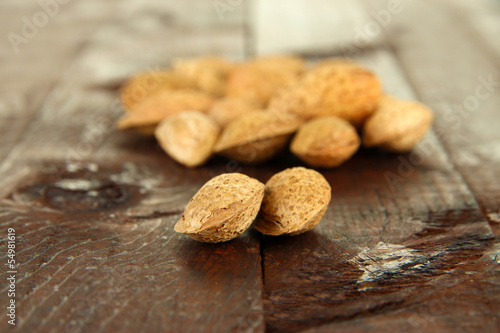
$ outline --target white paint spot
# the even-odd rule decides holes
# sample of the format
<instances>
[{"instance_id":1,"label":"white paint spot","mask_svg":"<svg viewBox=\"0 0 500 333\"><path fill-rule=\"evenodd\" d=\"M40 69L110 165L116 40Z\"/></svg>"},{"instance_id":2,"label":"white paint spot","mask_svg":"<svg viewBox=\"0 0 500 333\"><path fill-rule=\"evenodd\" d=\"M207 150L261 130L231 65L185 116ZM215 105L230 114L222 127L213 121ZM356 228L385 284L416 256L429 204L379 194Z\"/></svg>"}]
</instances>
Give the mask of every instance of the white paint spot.
<instances>
[{"instance_id":1,"label":"white paint spot","mask_svg":"<svg viewBox=\"0 0 500 333\"><path fill-rule=\"evenodd\" d=\"M412 270L425 268L425 263L422 262L424 255L402 245L380 242L373 248L368 248L359 253L356 257L350 260L350 261L355 263L364 273L358 280L357 283L372 281L386 273L404 273L406 269L402 267L408 265Z\"/></svg>"},{"instance_id":2,"label":"white paint spot","mask_svg":"<svg viewBox=\"0 0 500 333\"><path fill-rule=\"evenodd\" d=\"M87 165L87 169L92 172L97 172L99 170L99 166L95 163L90 163Z\"/></svg>"},{"instance_id":3,"label":"white paint spot","mask_svg":"<svg viewBox=\"0 0 500 333\"><path fill-rule=\"evenodd\" d=\"M99 182L95 180L79 179L64 179L55 183L56 186L63 189L77 191L88 191L96 188L100 186L100 182Z\"/></svg>"},{"instance_id":4,"label":"white paint spot","mask_svg":"<svg viewBox=\"0 0 500 333\"><path fill-rule=\"evenodd\" d=\"M488 218L495 222L500 223L500 213L490 213L489 215L488 213Z\"/></svg>"},{"instance_id":5,"label":"white paint spot","mask_svg":"<svg viewBox=\"0 0 500 333\"><path fill-rule=\"evenodd\" d=\"M68 163L66 166L66 170L69 172L75 172L79 170L80 170L80 164L76 163Z\"/></svg>"}]
</instances>

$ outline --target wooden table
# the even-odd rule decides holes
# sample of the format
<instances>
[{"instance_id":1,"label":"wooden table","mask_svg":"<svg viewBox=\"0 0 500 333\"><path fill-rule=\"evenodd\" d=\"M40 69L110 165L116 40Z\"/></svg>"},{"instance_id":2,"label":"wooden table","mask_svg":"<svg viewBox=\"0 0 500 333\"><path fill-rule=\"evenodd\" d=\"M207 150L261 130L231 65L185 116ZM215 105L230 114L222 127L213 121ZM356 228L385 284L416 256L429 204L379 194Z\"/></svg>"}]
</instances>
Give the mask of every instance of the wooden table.
<instances>
[{"instance_id":1,"label":"wooden table","mask_svg":"<svg viewBox=\"0 0 500 333\"><path fill-rule=\"evenodd\" d=\"M16 329L20 332L374 332L498 332L500 324L500 2L495 0L387 1L294 0L208 1L79 0L39 3L35 1L3 0L0 4L0 119L0 228L2 264L7 262L8 229L16 230ZM302 55L312 61L334 56L347 56L366 65L379 75L387 92L402 98L417 99L431 107L436 115L433 130L412 154L398 155L363 149L351 160L340 167L322 172L332 185L332 202L321 224L314 231L295 237L263 237L254 230L231 242L215 245L198 243L172 230L189 198L210 178L222 172L239 171L265 181L275 172L301 163L289 155L259 167L233 166L220 157L193 171L180 166L165 155L154 141L115 130L113 123L122 114L118 94L119 85L136 71L166 67L174 57L218 54L239 60L255 55L282 52ZM8 266L3 264L0 302L4 312L9 303ZM12 329L5 314L0 321L1 333Z\"/></svg>"}]
</instances>

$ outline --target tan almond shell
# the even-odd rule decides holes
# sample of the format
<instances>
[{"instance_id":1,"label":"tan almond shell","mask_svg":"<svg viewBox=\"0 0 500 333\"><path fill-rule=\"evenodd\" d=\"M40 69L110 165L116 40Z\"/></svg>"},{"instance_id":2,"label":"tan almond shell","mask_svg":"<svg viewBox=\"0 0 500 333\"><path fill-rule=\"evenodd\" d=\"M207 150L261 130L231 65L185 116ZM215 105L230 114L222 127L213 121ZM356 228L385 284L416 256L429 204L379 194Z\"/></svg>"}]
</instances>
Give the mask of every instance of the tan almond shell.
<instances>
[{"instance_id":1,"label":"tan almond shell","mask_svg":"<svg viewBox=\"0 0 500 333\"><path fill-rule=\"evenodd\" d=\"M214 149L215 152L243 163L257 163L269 159L285 147L292 133L294 133L301 124L297 119L275 113L262 110L253 111L231 122L224 128Z\"/></svg>"},{"instance_id":2,"label":"tan almond shell","mask_svg":"<svg viewBox=\"0 0 500 333\"><path fill-rule=\"evenodd\" d=\"M132 112L126 113L122 118L118 120L117 125L118 129L123 129L153 125L156 125L168 116L184 111L194 110L206 113L214 101L213 97L205 93L193 90L184 89L182 90L167 90L159 91L144 100L134 108Z\"/></svg>"},{"instance_id":3,"label":"tan almond shell","mask_svg":"<svg viewBox=\"0 0 500 333\"><path fill-rule=\"evenodd\" d=\"M226 83L228 74L234 65L227 60L220 57L212 56L207 56L205 57L178 59L174 60L172 67L175 74L176 74L185 80L194 88L219 97L224 95L226 90Z\"/></svg>"},{"instance_id":4,"label":"tan almond shell","mask_svg":"<svg viewBox=\"0 0 500 333\"><path fill-rule=\"evenodd\" d=\"M378 105L381 94L381 85L375 74L368 70L349 62L332 60L316 66L305 74L295 83L286 89L279 91L270 102L268 108L291 113L306 119L322 116L336 116L347 120L359 129L364 122L374 111Z\"/></svg>"},{"instance_id":5,"label":"tan almond shell","mask_svg":"<svg viewBox=\"0 0 500 333\"><path fill-rule=\"evenodd\" d=\"M358 149L360 145L360 139L355 128L347 121L334 116L326 116L316 118L307 122L301 126L291 142L290 150L303 161L311 166L328 168L338 166L351 157Z\"/></svg>"},{"instance_id":6,"label":"tan almond shell","mask_svg":"<svg viewBox=\"0 0 500 333\"><path fill-rule=\"evenodd\" d=\"M160 90L171 90L184 89L188 87L188 83L183 79L174 73L167 71L148 71L136 75L130 79L122 86L120 94L122 103L125 109L128 111L134 110L135 106L142 102L144 99Z\"/></svg>"},{"instance_id":7,"label":"tan almond shell","mask_svg":"<svg viewBox=\"0 0 500 333\"><path fill-rule=\"evenodd\" d=\"M254 225L255 229L264 234L271 235L296 235L310 230L319 223L322 217L326 211L331 198L331 189L327 180L317 171L300 167L296 167L287 169L272 176L265 185L265 192L261 207L259 217Z\"/></svg>"},{"instance_id":8,"label":"tan almond shell","mask_svg":"<svg viewBox=\"0 0 500 333\"><path fill-rule=\"evenodd\" d=\"M188 167L195 167L204 164L212 155L214 146L220 132L220 127L214 120L205 114L197 111L185 111L165 118L156 128L155 135L160 145L168 155L178 162Z\"/></svg>"},{"instance_id":9,"label":"tan almond shell","mask_svg":"<svg viewBox=\"0 0 500 333\"><path fill-rule=\"evenodd\" d=\"M250 165L260 163L269 160L284 150L287 146L291 138L292 134L286 134L259 140L244 144L231 148L220 151L219 153L227 158L235 160L241 163Z\"/></svg>"},{"instance_id":10,"label":"tan almond shell","mask_svg":"<svg viewBox=\"0 0 500 333\"><path fill-rule=\"evenodd\" d=\"M228 173L214 177L203 186L191 199L187 205L181 218L174 227L175 231L186 234L198 241L214 243L228 241L243 233L253 222L259 211L264 194L264 184L253 178L239 173Z\"/></svg>"},{"instance_id":11,"label":"tan almond shell","mask_svg":"<svg viewBox=\"0 0 500 333\"><path fill-rule=\"evenodd\" d=\"M379 107L376 111L366 122L363 129L362 140L362 144L366 147L377 146L389 151L396 152L406 152L412 150L424 136L429 129L434 118L433 112L425 106L417 102L401 100L390 96L383 96Z\"/></svg>"},{"instance_id":12,"label":"tan almond shell","mask_svg":"<svg viewBox=\"0 0 500 333\"><path fill-rule=\"evenodd\" d=\"M215 102L209 110L207 114L213 118L221 127L224 127L232 121L252 111L261 109L261 105L254 100L246 99L238 97L225 97Z\"/></svg>"},{"instance_id":13,"label":"tan almond shell","mask_svg":"<svg viewBox=\"0 0 500 333\"><path fill-rule=\"evenodd\" d=\"M253 59L253 60L236 66L229 72L226 90L226 96L237 97L256 100L264 106L268 103L272 96L279 90L295 82L304 69L304 62L301 58L290 56L270 56Z\"/></svg>"}]
</instances>

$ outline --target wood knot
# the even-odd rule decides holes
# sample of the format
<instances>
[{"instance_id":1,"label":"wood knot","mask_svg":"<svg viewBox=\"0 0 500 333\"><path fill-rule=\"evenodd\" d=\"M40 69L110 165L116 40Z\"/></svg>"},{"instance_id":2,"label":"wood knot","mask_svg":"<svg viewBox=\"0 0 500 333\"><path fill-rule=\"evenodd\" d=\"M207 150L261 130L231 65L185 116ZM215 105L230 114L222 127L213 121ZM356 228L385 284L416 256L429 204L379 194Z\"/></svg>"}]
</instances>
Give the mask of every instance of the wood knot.
<instances>
[{"instance_id":1,"label":"wood knot","mask_svg":"<svg viewBox=\"0 0 500 333\"><path fill-rule=\"evenodd\" d=\"M115 207L125 203L130 197L129 188L105 179L104 180L75 178L68 178L55 182L46 184L43 194L47 204L53 208L64 210L77 211L94 211L114 209Z\"/></svg>"},{"instance_id":2,"label":"wood knot","mask_svg":"<svg viewBox=\"0 0 500 333\"><path fill-rule=\"evenodd\" d=\"M12 193L11 197L17 202L21 201L25 205L35 206L43 209L44 207L59 210L65 213L92 214L124 209L136 204L142 198L144 193L132 175L134 171L124 165L118 168L98 166L94 163L82 163L78 165L60 164L55 163L48 168L42 168L40 173L34 176L28 184L20 187Z\"/></svg>"}]
</instances>

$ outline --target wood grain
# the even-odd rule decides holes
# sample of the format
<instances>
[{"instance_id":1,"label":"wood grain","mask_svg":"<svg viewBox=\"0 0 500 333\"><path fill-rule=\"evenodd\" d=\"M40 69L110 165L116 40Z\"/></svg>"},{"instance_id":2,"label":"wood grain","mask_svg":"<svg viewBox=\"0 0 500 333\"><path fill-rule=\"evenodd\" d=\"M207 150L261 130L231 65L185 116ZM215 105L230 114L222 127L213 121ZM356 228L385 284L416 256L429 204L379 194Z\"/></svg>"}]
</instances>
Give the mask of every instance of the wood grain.
<instances>
[{"instance_id":1,"label":"wood grain","mask_svg":"<svg viewBox=\"0 0 500 333\"><path fill-rule=\"evenodd\" d=\"M498 107L500 103L500 83L498 53L493 53L486 45L485 41L490 41L490 36L484 36L484 41L473 32L477 29L471 25L453 24L464 20L454 11L450 11L446 1L439 2L431 8L422 4L409 4L407 10L401 12L387 28L388 37L392 46L417 93L422 100L436 111L435 127L452 162L462 175L466 184L473 192L485 216L489 221L495 234L499 234L500 179L496 171L500 166L500 134L493 124L500 122ZM431 9L433 14L420 29L403 29L403 25L416 24L420 18L427 16ZM453 26L445 40L432 36L437 31L444 31L443 26ZM451 50L461 56L450 56L443 62L443 57ZM500 5L490 3L496 10L500 10ZM415 49L414 45L421 46Z\"/></svg>"},{"instance_id":2,"label":"wood grain","mask_svg":"<svg viewBox=\"0 0 500 333\"><path fill-rule=\"evenodd\" d=\"M18 330L28 332L112 332L197 332L202 328L210 331L259 332L264 330L261 291L262 283L258 235L249 232L235 241L217 246L200 244L174 232L173 227L189 199L214 173L226 171L226 161L219 160L219 166L190 170L183 168L167 157L153 140L115 131L113 123L122 112L116 88L135 71L166 66L173 57L215 53L234 58L244 58L242 15L237 10L221 21L210 3L195 1L179 4L173 1L160 5L126 0L120 4L109 3L102 14L107 20L86 42L85 48L68 58L57 49L51 51L71 63L68 68L60 68L57 74L60 78L39 106L31 110L36 116L30 121L23 114L19 121L29 121L28 129L15 142L0 168L2 191L0 230L3 238L9 227L16 228L19 269L16 298ZM8 302L5 284L1 289L1 304ZM74 2L74 6L86 13L84 2ZM0 331L8 330L10 325L1 320ZM2 242L2 259L6 248L6 242ZM206 17L203 24L195 17ZM129 20L132 12L136 19Z\"/></svg>"},{"instance_id":3,"label":"wood grain","mask_svg":"<svg viewBox=\"0 0 500 333\"><path fill-rule=\"evenodd\" d=\"M497 252L498 246L488 222L462 175L450 164L448 152L443 147L441 133L450 134L438 121L436 131L428 135L414 153L403 155L380 154L375 151L363 150L351 160L335 170L322 171L332 186L332 202L321 224L313 232L293 238L264 237L262 247L264 259L264 293L267 330L272 332L309 331L344 331L355 332L396 330L416 332L427 331L460 330L467 324L467 330L496 331L499 319L495 309L500 305L496 299L499 293ZM329 33L339 44L311 54L318 58L329 56L348 56L369 66L380 76L386 91L402 98L415 99L416 95L404 72L422 73L424 64L414 58L429 48L435 51L436 65L445 51L436 44L416 50L415 45L423 46L438 27L429 28L417 42L403 35L397 40L406 43L394 54L382 34L366 34L364 44L353 39L347 48L328 25L312 16L306 25ZM364 12L365 20L351 29L364 32L378 22L372 17L386 8L387 2L379 2L376 6L358 7L357 22ZM423 22L426 13L415 14L413 8L405 8L407 15L387 27L396 32L410 30L407 22ZM403 71L400 66L399 51L412 56ZM429 87L421 81L414 89ZM497 183L493 181L488 185L497 189ZM472 314L469 308L480 309ZM471 45L473 41L469 40L463 45ZM486 325L486 318L494 319Z\"/></svg>"},{"instance_id":4,"label":"wood grain","mask_svg":"<svg viewBox=\"0 0 500 333\"><path fill-rule=\"evenodd\" d=\"M74 171L58 170L59 176L51 169L32 184L21 188L12 195L1 218L2 231L9 227L15 228L18 235L18 259L21 264L18 286L19 327L26 331L122 331L126 332L151 331L196 331L200 327L215 331L244 330L259 331L262 325L262 316L260 296L260 261L256 236L250 234L217 247L198 243L173 232L173 225L180 217L182 208L192 187L187 184L172 184L171 178L183 179L182 175L169 172L155 163L146 168L144 162L133 164L93 168ZM167 211L156 210L146 215L145 208L149 203L149 207L170 207ZM154 184L148 192L139 182Z\"/></svg>"},{"instance_id":5,"label":"wood grain","mask_svg":"<svg viewBox=\"0 0 500 333\"><path fill-rule=\"evenodd\" d=\"M75 55L79 53L89 39L95 32L102 21L108 18L116 5L103 3L98 1L75 1L62 5L56 5L49 7L54 16L50 16L38 2L29 2L21 5L15 1L4 1L0 6L3 37L0 41L0 61L8 65L0 67L0 72L3 82L0 88L0 131L4 134L0 138L0 160L4 160L22 136L46 97L59 79L64 71L74 60ZM47 16L47 21L40 21L39 26L34 25L33 17L42 17ZM16 38L23 39L19 44L16 39L12 42L10 38ZM83 15L89 10L95 15ZM33 23L32 31L28 26ZM8 38L9 34L17 36Z\"/></svg>"}]
</instances>

